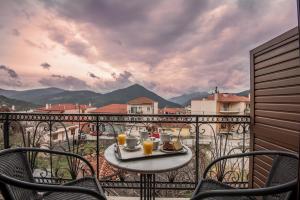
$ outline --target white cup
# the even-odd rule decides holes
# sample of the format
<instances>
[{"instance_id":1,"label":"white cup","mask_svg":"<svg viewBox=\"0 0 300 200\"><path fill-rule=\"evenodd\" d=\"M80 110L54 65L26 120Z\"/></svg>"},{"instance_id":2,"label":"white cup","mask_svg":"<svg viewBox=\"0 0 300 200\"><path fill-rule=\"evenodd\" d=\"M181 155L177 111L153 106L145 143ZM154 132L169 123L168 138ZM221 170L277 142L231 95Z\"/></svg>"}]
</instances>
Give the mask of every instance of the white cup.
<instances>
[{"instance_id":1,"label":"white cup","mask_svg":"<svg viewBox=\"0 0 300 200\"><path fill-rule=\"evenodd\" d=\"M162 143L171 141L172 139L172 134L168 133L162 133L161 132L160 137Z\"/></svg>"},{"instance_id":2,"label":"white cup","mask_svg":"<svg viewBox=\"0 0 300 200\"><path fill-rule=\"evenodd\" d=\"M127 136L126 139L126 144L129 149L134 149L136 146L140 144L140 141L138 140L139 139L133 136Z\"/></svg>"}]
</instances>

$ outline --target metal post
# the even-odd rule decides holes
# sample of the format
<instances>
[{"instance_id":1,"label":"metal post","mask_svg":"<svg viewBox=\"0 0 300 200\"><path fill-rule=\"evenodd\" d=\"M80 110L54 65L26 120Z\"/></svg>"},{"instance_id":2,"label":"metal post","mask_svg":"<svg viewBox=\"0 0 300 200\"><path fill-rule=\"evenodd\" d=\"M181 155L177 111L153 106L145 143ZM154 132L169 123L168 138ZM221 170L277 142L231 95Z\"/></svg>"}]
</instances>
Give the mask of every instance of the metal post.
<instances>
[{"instance_id":1,"label":"metal post","mask_svg":"<svg viewBox=\"0 0 300 200\"><path fill-rule=\"evenodd\" d=\"M9 115L7 112L5 115L5 120L3 126L3 130L4 148L6 149L10 148L9 141L9 123L10 125L9 119Z\"/></svg>"},{"instance_id":2,"label":"metal post","mask_svg":"<svg viewBox=\"0 0 300 200\"><path fill-rule=\"evenodd\" d=\"M99 151L100 153L99 146L99 116L97 115L96 130L97 135L96 144L96 158L97 164L96 163L97 170L96 168L97 175L98 180L99 178Z\"/></svg>"},{"instance_id":3,"label":"metal post","mask_svg":"<svg viewBox=\"0 0 300 200\"><path fill-rule=\"evenodd\" d=\"M199 141L199 119L197 115L196 118L196 150L195 155L196 153L195 157L196 161L196 165L195 174L196 172L195 179L195 188L198 183L199 177L199 159L200 161L199 156L200 156L199 153L199 144L200 146Z\"/></svg>"},{"instance_id":4,"label":"metal post","mask_svg":"<svg viewBox=\"0 0 300 200\"><path fill-rule=\"evenodd\" d=\"M298 28L298 40L299 46L298 48L300 54L300 1L298 0L297 1L297 12ZM298 184L297 199L300 199L300 161L298 161ZM299 141L298 148L299 146L298 153L299 155L300 151L300 137L299 137ZM299 136L300 136L300 134L299 132ZM300 130L297 131L299 131L300 132Z\"/></svg>"}]
</instances>

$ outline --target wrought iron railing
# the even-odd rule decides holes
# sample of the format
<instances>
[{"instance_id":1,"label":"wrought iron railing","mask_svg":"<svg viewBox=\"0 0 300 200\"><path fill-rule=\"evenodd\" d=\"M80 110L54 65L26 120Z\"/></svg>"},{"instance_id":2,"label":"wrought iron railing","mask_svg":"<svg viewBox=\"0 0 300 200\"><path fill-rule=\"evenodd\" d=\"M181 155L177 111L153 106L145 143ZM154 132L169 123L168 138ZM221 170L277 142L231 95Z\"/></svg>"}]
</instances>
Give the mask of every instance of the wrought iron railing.
<instances>
[{"instance_id":1,"label":"wrought iron railing","mask_svg":"<svg viewBox=\"0 0 300 200\"><path fill-rule=\"evenodd\" d=\"M0 113L0 125L1 129L0 140L0 148L12 148L20 146L46 148L73 152L82 155L91 162L103 187L112 195L138 195L139 181L139 174L131 173L114 168L107 163L103 156L104 150L115 141L115 136L119 133L136 134L140 131L146 130L152 132L169 132L176 136L180 135L182 142L191 148L194 155L192 161L186 166L181 169L157 175L156 187L158 196L189 196L201 176L204 169L211 160L224 155L247 152L249 148L249 126L250 120L249 116L235 115L231 116L225 115L123 115L91 114L54 114L32 113ZM88 174L82 163L66 161L59 157L45 155L32 159L31 165L37 182L58 184L74 178ZM243 188L248 186L249 160L245 159L237 160L217 164L210 173L211 177L235 186Z\"/></svg>"}]
</instances>

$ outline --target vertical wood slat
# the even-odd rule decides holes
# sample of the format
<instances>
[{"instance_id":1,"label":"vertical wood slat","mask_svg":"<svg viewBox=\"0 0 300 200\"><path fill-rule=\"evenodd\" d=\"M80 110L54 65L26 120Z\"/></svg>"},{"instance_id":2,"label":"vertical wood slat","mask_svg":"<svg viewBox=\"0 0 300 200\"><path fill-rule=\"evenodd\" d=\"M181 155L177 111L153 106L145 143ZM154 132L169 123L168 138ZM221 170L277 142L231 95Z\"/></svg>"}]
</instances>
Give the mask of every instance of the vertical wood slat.
<instances>
[{"instance_id":1,"label":"vertical wood slat","mask_svg":"<svg viewBox=\"0 0 300 200\"><path fill-rule=\"evenodd\" d=\"M275 150L300 151L300 122L299 118L300 112L300 77L299 40L298 29L297 27L269 41L250 51L250 70L251 112L250 143L252 151L259 150ZM261 187L267 176L268 166L264 164L270 161L259 158L250 159L250 178L249 187Z\"/></svg>"}]
</instances>

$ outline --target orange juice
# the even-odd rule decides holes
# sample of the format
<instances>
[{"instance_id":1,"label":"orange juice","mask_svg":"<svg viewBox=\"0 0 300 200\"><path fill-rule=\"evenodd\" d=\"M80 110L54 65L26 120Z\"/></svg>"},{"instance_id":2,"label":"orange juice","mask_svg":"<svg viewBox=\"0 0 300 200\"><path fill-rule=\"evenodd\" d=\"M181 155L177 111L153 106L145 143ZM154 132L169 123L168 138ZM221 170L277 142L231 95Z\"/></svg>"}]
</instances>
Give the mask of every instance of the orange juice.
<instances>
[{"instance_id":1,"label":"orange juice","mask_svg":"<svg viewBox=\"0 0 300 200\"><path fill-rule=\"evenodd\" d=\"M118 141L119 145L124 145L126 140L126 135L124 134L119 134L118 137Z\"/></svg>"},{"instance_id":2,"label":"orange juice","mask_svg":"<svg viewBox=\"0 0 300 200\"><path fill-rule=\"evenodd\" d=\"M146 141L144 141L143 144L144 154L147 155L151 155L152 154L153 146L153 142L148 140Z\"/></svg>"}]
</instances>

